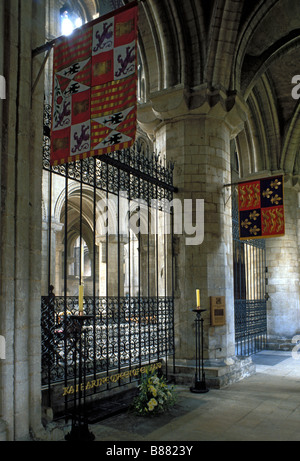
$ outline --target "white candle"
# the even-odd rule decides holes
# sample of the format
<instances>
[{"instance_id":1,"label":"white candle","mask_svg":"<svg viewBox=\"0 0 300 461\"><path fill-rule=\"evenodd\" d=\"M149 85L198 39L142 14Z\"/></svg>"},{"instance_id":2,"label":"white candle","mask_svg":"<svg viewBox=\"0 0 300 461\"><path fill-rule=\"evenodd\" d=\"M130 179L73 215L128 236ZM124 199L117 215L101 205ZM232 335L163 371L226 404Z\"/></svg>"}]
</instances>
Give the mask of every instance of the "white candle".
<instances>
[{"instance_id":1,"label":"white candle","mask_svg":"<svg viewBox=\"0 0 300 461\"><path fill-rule=\"evenodd\" d=\"M200 308L200 291L198 288L196 291L197 308Z\"/></svg>"},{"instance_id":2,"label":"white candle","mask_svg":"<svg viewBox=\"0 0 300 461\"><path fill-rule=\"evenodd\" d=\"M83 293L84 288L83 285L80 285L79 288L79 312L82 313L83 313L83 297L84 291Z\"/></svg>"}]
</instances>

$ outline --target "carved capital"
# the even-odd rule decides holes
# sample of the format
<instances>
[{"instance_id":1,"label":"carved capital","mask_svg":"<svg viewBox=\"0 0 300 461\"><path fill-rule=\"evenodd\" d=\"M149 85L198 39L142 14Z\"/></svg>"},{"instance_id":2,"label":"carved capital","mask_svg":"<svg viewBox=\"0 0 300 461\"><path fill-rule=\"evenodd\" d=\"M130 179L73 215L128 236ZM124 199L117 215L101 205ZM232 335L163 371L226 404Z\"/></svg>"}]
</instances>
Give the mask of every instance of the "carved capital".
<instances>
[{"instance_id":1,"label":"carved capital","mask_svg":"<svg viewBox=\"0 0 300 461\"><path fill-rule=\"evenodd\" d=\"M141 127L149 136L153 137L157 128L166 123L190 116L205 116L219 119L227 123L230 129L233 138L243 129L247 116L247 108L246 104L240 96L235 92L229 93L219 89L209 89L205 84L192 90L188 90L180 86L152 94L150 101L138 107L138 121Z\"/></svg>"},{"instance_id":2,"label":"carved capital","mask_svg":"<svg viewBox=\"0 0 300 461\"><path fill-rule=\"evenodd\" d=\"M286 187L288 187L292 188L296 191L299 192L300 190L300 175L286 174L284 176L284 183Z\"/></svg>"}]
</instances>

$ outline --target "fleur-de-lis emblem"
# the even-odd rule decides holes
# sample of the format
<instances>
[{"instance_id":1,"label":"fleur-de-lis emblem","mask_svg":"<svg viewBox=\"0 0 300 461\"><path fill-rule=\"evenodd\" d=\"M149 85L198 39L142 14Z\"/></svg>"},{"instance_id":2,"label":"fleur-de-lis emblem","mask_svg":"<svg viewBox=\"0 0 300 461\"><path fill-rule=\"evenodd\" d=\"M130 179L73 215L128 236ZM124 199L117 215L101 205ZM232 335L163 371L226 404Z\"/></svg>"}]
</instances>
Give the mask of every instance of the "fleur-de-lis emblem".
<instances>
[{"instance_id":1,"label":"fleur-de-lis emblem","mask_svg":"<svg viewBox=\"0 0 300 461\"><path fill-rule=\"evenodd\" d=\"M248 229L248 226L249 228L252 224L248 219L244 219L246 220L242 221L241 226L246 229Z\"/></svg>"},{"instance_id":2,"label":"fleur-de-lis emblem","mask_svg":"<svg viewBox=\"0 0 300 461\"><path fill-rule=\"evenodd\" d=\"M250 213L249 218L252 220L256 221L257 219L260 215L255 209L254 211Z\"/></svg>"},{"instance_id":3,"label":"fleur-de-lis emblem","mask_svg":"<svg viewBox=\"0 0 300 461\"><path fill-rule=\"evenodd\" d=\"M273 190L272 192L269 188L265 191L263 191L263 195L264 197L269 199L273 193Z\"/></svg>"},{"instance_id":4,"label":"fleur-de-lis emblem","mask_svg":"<svg viewBox=\"0 0 300 461\"><path fill-rule=\"evenodd\" d=\"M260 231L260 229L255 225L256 226L252 226L254 227L250 229L250 234L254 235L255 237Z\"/></svg>"},{"instance_id":5,"label":"fleur-de-lis emblem","mask_svg":"<svg viewBox=\"0 0 300 461\"><path fill-rule=\"evenodd\" d=\"M273 205L276 204L274 205L278 205L281 200L282 202L282 198L277 195L279 194L277 194L273 197L272 197L271 201Z\"/></svg>"},{"instance_id":6,"label":"fleur-de-lis emblem","mask_svg":"<svg viewBox=\"0 0 300 461\"><path fill-rule=\"evenodd\" d=\"M280 180L276 179L276 180L271 182L270 186L272 187L270 188L273 188L277 190L281 184L282 184Z\"/></svg>"}]
</instances>

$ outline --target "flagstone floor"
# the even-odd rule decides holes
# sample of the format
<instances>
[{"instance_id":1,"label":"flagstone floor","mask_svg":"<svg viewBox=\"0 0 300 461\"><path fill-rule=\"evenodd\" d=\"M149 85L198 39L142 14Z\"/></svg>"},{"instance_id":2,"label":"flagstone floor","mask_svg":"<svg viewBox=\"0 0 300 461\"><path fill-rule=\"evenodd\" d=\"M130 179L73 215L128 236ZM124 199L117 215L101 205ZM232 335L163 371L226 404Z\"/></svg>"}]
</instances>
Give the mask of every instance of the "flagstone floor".
<instances>
[{"instance_id":1,"label":"flagstone floor","mask_svg":"<svg viewBox=\"0 0 300 461\"><path fill-rule=\"evenodd\" d=\"M256 374L242 381L219 390L211 389L206 394L192 394L188 387L178 386L178 402L175 408L169 414L151 418L138 417L129 412L115 416L89 427L90 431L94 434L96 441L115 442L171 442L206 441L300 441L300 361L293 357L291 352L275 351L264 351L253 356L253 360L256 364Z\"/></svg>"}]
</instances>

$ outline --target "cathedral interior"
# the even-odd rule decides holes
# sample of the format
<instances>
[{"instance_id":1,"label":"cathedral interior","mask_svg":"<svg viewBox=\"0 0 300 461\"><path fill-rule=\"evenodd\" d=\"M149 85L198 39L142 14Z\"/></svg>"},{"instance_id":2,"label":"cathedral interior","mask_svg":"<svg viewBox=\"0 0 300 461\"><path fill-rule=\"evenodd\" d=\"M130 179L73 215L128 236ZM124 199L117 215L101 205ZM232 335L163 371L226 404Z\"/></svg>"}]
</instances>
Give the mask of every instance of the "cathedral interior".
<instances>
[{"instance_id":1,"label":"cathedral interior","mask_svg":"<svg viewBox=\"0 0 300 461\"><path fill-rule=\"evenodd\" d=\"M199 371L209 389L224 389L255 374L252 355L264 351L294 351L300 339L300 115L300 2L294 0L46 0L12 0L0 2L0 117L1 193L0 300L0 441L48 440L56 423L60 428L76 402L78 366L86 382L84 398L91 407L106 398L120 398L123 392L136 389L140 374L148 366L156 366L172 383L190 386ZM56 165L50 163L53 95L54 51L58 38L134 6L138 9L136 111L137 127L133 147ZM78 313L84 313L83 343L76 338L77 327L69 327ZM240 212L241 198L252 201L259 186L261 207L247 206ZM196 369L200 353L202 361L200 369Z\"/></svg>"}]
</instances>

